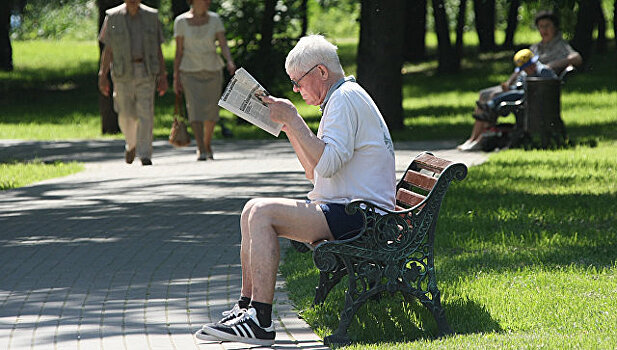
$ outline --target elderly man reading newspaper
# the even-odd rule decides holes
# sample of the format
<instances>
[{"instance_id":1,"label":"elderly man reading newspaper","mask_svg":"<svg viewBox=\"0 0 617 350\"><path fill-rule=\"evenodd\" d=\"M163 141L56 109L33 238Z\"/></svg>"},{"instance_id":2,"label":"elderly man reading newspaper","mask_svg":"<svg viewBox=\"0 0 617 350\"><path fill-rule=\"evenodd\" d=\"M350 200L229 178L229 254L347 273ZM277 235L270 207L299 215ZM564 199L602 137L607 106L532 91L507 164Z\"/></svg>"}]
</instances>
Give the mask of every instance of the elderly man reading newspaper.
<instances>
[{"instance_id":1,"label":"elderly man reading newspaper","mask_svg":"<svg viewBox=\"0 0 617 350\"><path fill-rule=\"evenodd\" d=\"M345 77L337 53L337 48L322 36L312 35L302 38L287 56L285 67L293 85L293 90L300 93L307 104L321 107L323 114L316 136L289 100L267 96L261 99L270 107L270 119L283 125L282 130L286 133L307 177L314 185L306 200L279 198L252 198L244 207L241 216L241 248L242 286L239 299L230 311L226 311L219 322L204 325L195 335L199 339L236 341L261 345L274 344L275 331L272 319L272 305L279 258L278 236L304 242L350 238L358 233L363 223L362 214L349 215L345 213L345 205L355 199L365 199L386 208L395 209L395 163L393 146L388 129L380 112L368 93L351 77Z\"/></svg>"}]
</instances>

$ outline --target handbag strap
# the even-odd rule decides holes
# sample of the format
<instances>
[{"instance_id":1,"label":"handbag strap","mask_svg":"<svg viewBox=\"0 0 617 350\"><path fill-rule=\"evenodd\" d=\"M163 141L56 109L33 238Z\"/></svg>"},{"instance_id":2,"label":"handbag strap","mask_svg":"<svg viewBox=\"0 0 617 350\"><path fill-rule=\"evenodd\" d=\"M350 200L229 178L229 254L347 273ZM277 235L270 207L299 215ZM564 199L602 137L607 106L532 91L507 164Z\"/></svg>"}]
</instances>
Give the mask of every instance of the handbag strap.
<instances>
[{"instance_id":1,"label":"handbag strap","mask_svg":"<svg viewBox=\"0 0 617 350\"><path fill-rule=\"evenodd\" d=\"M183 102L182 93L178 93L175 97L174 116L179 116L181 120L186 120L183 107Z\"/></svg>"}]
</instances>

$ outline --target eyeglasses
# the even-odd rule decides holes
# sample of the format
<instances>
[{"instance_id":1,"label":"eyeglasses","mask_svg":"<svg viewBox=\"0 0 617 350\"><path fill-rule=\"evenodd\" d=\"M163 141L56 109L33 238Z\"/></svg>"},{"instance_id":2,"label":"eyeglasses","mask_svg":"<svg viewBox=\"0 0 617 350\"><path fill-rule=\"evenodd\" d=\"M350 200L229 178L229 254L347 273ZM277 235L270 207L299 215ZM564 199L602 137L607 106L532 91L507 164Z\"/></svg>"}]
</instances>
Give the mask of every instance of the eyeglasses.
<instances>
[{"instance_id":1,"label":"eyeglasses","mask_svg":"<svg viewBox=\"0 0 617 350\"><path fill-rule=\"evenodd\" d=\"M321 64L317 64L311 68L305 73L296 81L296 80L291 79L291 81L294 87L295 87L298 89L300 89L300 85L299 84L302 79L307 75L315 68L319 66Z\"/></svg>"}]
</instances>

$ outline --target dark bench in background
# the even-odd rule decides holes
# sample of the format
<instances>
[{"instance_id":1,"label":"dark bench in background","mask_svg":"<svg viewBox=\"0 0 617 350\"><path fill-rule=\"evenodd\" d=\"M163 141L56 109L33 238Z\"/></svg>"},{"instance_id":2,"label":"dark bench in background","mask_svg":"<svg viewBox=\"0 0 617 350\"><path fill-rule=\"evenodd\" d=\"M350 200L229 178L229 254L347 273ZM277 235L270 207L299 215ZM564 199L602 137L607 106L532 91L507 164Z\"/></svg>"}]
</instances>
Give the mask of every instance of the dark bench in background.
<instances>
[{"instance_id":1,"label":"dark bench in background","mask_svg":"<svg viewBox=\"0 0 617 350\"><path fill-rule=\"evenodd\" d=\"M512 147L535 148L549 148L555 146L564 146L568 139L566 129L561 116L561 88L577 70L572 66L567 66L559 75L559 80L554 79L535 77L527 77L525 83L526 87L524 97L517 101L505 101L496 107L498 115L506 116L512 113L515 115L515 125L498 124L496 128L497 132L491 132L486 139L483 135L482 146L483 151L491 151L496 148Z\"/></svg>"},{"instance_id":2,"label":"dark bench in background","mask_svg":"<svg viewBox=\"0 0 617 350\"><path fill-rule=\"evenodd\" d=\"M339 326L333 334L324 339L325 344L345 344L351 342L346 332L355 313L367 300L384 292L394 293L400 291L406 299L417 298L434 315L439 331L439 336L451 333L440 299L440 293L436 282L433 247L435 236L435 229L441 204L452 180L463 180L467 175L467 166L442 159L425 152L414 158L397 186L397 205L394 211L387 210L368 202L359 200L350 202L346 208L348 213L362 211L364 218L364 226L361 232L353 238L346 240L320 242L314 246L292 241L295 248L302 252L312 250L314 263L320 271L320 277L314 300L315 304L323 303L331 289L345 276L349 276L344 306L340 316ZM377 210L387 213L382 216Z\"/></svg>"}]
</instances>

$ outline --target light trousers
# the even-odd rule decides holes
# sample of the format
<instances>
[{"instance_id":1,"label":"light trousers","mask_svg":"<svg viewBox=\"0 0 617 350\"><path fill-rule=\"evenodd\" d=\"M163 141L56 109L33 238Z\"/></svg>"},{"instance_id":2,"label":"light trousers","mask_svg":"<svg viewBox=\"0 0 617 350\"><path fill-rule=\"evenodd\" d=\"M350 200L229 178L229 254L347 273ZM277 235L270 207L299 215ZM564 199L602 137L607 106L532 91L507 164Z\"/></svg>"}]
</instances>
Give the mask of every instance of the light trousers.
<instances>
[{"instance_id":1,"label":"light trousers","mask_svg":"<svg viewBox=\"0 0 617 350\"><path fill-rule=\"evenodd\" d=\"M154 100L156 84L156 77L149 76L146 71L143 63L133 64L134 79L128 80L114 81L114 88L113 97L115 110L118 114L118 120L120 128L125 138L125 147L127 151L136 148L136 156L142 159L146 158L151 160L152 154L153 124L154 114Z\"/></svg>"}]
</instances>

